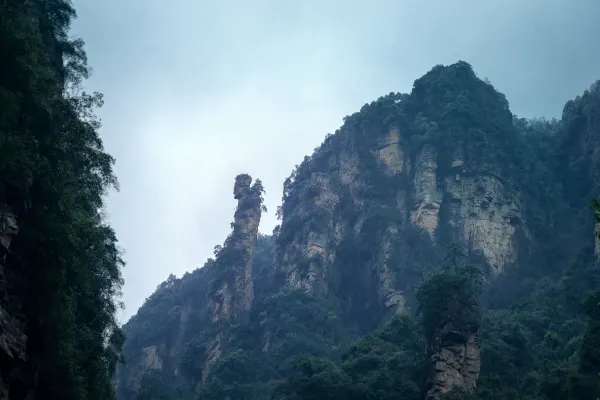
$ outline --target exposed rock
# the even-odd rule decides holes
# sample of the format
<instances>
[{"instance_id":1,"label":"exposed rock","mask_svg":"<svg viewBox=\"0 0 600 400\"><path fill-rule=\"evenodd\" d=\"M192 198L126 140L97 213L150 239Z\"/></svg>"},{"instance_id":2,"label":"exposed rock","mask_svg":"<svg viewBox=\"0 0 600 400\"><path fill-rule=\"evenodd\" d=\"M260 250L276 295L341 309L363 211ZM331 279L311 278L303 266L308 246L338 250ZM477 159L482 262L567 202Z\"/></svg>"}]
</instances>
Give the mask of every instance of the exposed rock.
<instances>
[{"instance_id":1,"label":"exposed rock","mask_svg":"<svg viewBox=\"0 0 600 400\"><path fill-rule=\"evenodd\" d=\"M217 257L217 268L223 269L220 275L224 277L218 281L216 291L212 298L212 320L220 329L209 350L207 359L202 374L202 381L204 382L214 366L222 356L225 338L224 331L229 323L247 320L254 296L252 263L253 259L253 252L256 244L262 209L262 200L263 189L260 180L256 181L251 188L252 179L249 175L243 174L236 177L234 188L234 198L238 200L238 205L234 216L233 231L226 241L220 253Z\"/></svg>"},{"instance_id":2,"label":"exposed rock","mask_svg":"<svg viewBox=\"0 0 600 400\"><path fill-rule=\"evenodd\" d=\"M222 254L232 255L225 260L231 263L227 265L218 264L218 268L225 268L231 270L233 274L222 281L213 299L213 322L244 318L251 307L254 294L252 276L252 255L256 244L261 216L262 198L262 186L259 180L251 188L252 178L248 175L244 174L236 177L234 189L234 198L238 200L238 205L234 217L233 231L222 250ZM221 261L218 257L217 262Z\"/></svg>"},{"instance_id":3,"label":"exposed rock","mask_svg":"<svg viewBox=\"0 0 600 400\"><path fill-rule=\"evenodd\" d=\"M12 397L10 400L24 398L33 388L26 376L21 373L25 369L27 337L24 333L25 324L19 309L15 309L18 305L8 303L7 282L5 274L5 265L13 236L17 234L18 228L16 216L4 205L0 205L0 366L0 400L9 400L9 392L21 394Z\"/></svg>"},{"instance_id":4,"label":"exposed rock","mask_svg":"<svg viewBox=\"0 0 600 400\"><path fill-rule=\"evenodd\" d=\"M495 276L519 261L524 249L535 248L538 225L543 225L545 216L534 215L532 193L518 175L528 173L527 166L510 158L519 155L511 146L521 143L514 137L513 117L503 97L497 93L486 95L485 104L478 104L479 90L459 90L454 83L445 86L443 75L415 85L414 95L384 97L345 119L345 124L297 168L285 183L281 226L276 232L274 271L269 271L275 282L256 297L302 289L312 294L311 298L341 303L346 315L339 315L341 322L365 333L386 320L385 316L406 312L414 305L413 290L420 261L438 267L437 252L451 240L463 244L478 265L487 263ZM214 366L231 350L227 327L245 321L254 302L254 291L259 279L251 266L260 217L261 200L249 174L236 177L234 196L238 201L233 232L216 256L215 273L202 278L215 283L208 292L209 304L193 305L182 303L177 316L171 319L179 331L168 338L170 349L157 344L156 351L132 365L161 365L167 370L186 342L198 337L184 333L194 307L207 309L201 328L211 332L200 343L209 343L204 354L199 350L202 380L206 380ZM432 368L429 398L436 398L455 387L471 392L475 389L480 363L477 330L463 332L449 322L439 329L429 349ZM274 354L282 348L282 340L266 321L268 312L261 310L259 325L263 336L258 350ZM564 171L572 159L583 158L590 150L574 144L574 156L565 157ZM480 114L472 118L470 106ZM481 91L493 90L485 83ZM600 240L595 250L600 258ZM484 83L472 81L469 87ZM402 109L405 99L410 104ZM596 163L591 170L598 171Z\"/></svg>"},{"instance_id":5,"label":"exposed rock","mask_svg":"<svg viewBox=\"0 0 600 400\"><path fill-rule=\"evenodd\" d=\"M124 382L119 382L121 386L122 386L133 392L137 392L140 388L142 380L145 374L153 370L163 370L164 358L160 346L154 345L150 345L139 350L138 354L127 359L126 362L136 365L130 370Z\"/></svg>"},{"instance_id":6,"label":"exposed rock","mask_svg":"<svg viewBox=\"0 0 600 400\"><path fill-rule=\"evenodd\" d=\"M454 388L460 389L472 394L475 389L480 370L480 351L477 341L478 337L477 333L472 333L466 336L451 330L443 333L434 346L430 359L433 367L432 385L427 393L427 399L437 399L440 395L448 392Z\"/></svg>"},{"instance_id":7,"label":"exposed rock","mask_svg":"<svg viewBox=\"0 0 600 400\"><path fill-rule=\"evenodd\" d=\"M445 180L446 197L449 204L449 222L453 227L458 227L459 239L471 245L474 250L481 250L486 259L492 268L492 273L497 274L503 271L504 267L516 261L516 250L515 235L519 228L529 237L527 226L524 224L518 196L514 195L510 196L506 194L506 188L499 178L493 175L485 174L478 177L450 177Z\"/></svg>"},{"instance_id":8,"label":"exposed rock","mask_svg":"<svg viewBox=\"0 0 600 400\"><path fill-rule=\"evenodd\" d=\"M392 268L389 264L392 250L392 245L391 241L392 237L398 234L398 229L394 226L390 226L387 230L376 261L373 265L377 279L377 293L381 302L382 302L386 309L392 312L392 314L399 314L405 311L405 298L402 292L394 284L394 273Z\"/></svg>"},{"instance_id":9,"label":"exposed rock","mask_svg":"<svg viewBox=\"0 0 600 400\"><path fill-rule=\"evenodd\" d=\"M243 174L236 177L233 193L238 202L234 217L233 230L216 255L216 260L209 259L205 266L193 272L190 277L178 279L173 276L158 287L154 295L172 303L167 317L168 323L161 327L161 333L152 335L152 339L139 338L129 333L129 324L136 323L137 316L125 326L126 340L124 348L127 363L118 365L115 380L118 398L125 399L132 398L139 389L143 377L150 369L160 370L162 378L177 384L198 384L209 375L211 368L221 359L227 340L225 332L231 323L245 321L251 308L254 296L253 269L252 265L261 215L263 187L259 179L252 184L251 176ZM210 328L210 336L202 336L202 341L209 344L199 355L198 366L198 376L189 377L189 371L183 371L178 360L186 350L186 344L202 335L205 328ZM137 314L144 314L145 310L141 309Z\"/></svg>"},{"instance_id":10,"label":"exposed rock","mask_svg":"<svg viewBox=\"0 0 600 400\"><path fill-rule=\"evenodd\" d=\"M302 203L295 211L293 217L303 219L313 215L313 223L307 224L301 232L302 234L286 245L282 252L281 265L285 272L288 287L296 289L304 289L313 293L326 294L329 290L327 282L324 278L329 265L333 262L335 250L329 243L336 240L335 229L335 222L332 218L334 211L340 200L339 196L332 183L332 179L324 174L316 173L307 181L303 185L303 192ZM315 218L315 213L321 217Z\"/></svg>"},{"instance_id":11,"label":"exposed rock","mask_svg":"<svg viewBox=\"0 0 600 400\"><path fill-rule=\"evenodd\" d=\"M517 233L522 232L527 241L530 237L519 193L510 189L507 180L498 172L501 168L493 164L475 165L461 142L450 148L442 148L434 142L428 142L411 151L407 141L403 142L397 127L377 133L369 152L374 155L376 165L363 165L366 151L360 149L348 131L337 132L336 153L332 153L331 142L327 142L300 166L303 173L296 177L288 201L296 206L288 208L282 222L282 231L293 231L278 249L278 264L285 273L287 287L306 290L316 295L327 295L332 290L328 274L334 264L339 244L348 236L362 237L365 223L371 209L387 210L396 215L397 220L375 238L377 249L362 269L373 271L374 290L386 309L400 312L405 309L404 287L397 287L396 274L404 267L399 260L388 262L395 246L403 244L402 231L411 225L424 229L435 244L442 229L452 235L444 238L468 245L470 251L483 255L495 276L517 260ZM384 175L390 180L375 189L365 173ZM386 193L386 198L374 198L370 190ZM340 217L339 209L344 209L346 216ZM323 173L323 165L327 165L327 173ZM353 220L349 222L347 215L353 215ZM360 168L372 168L368 172ZM389 240L397 236L400 240Z\"/></svg>"},{"instance_id":12,"label":"exposed rock","mask_svg":"<svg viewBox=\"0 0 600 400\"><path fill-rule=\"evenodd\" d=\"M223 347L226 339L225 334L223 331L217 333L217 336L208 344L207 351L207 358L205 364L205 366L202 371L202 383L204 384L209 375L212 371L212 369L217 363L221 358L223 354Z\"/></svg>"},{"instance_id":13,"label":"exposed rock","mask_svg":"<svg viewBox=\"0 0 600 400\"><path fill-rule=\"evenodd\" d=\"M134 398L146 373L156 370L163 379L174 385L195 383L195 379L200 379L200 374L193 380L182 370L179 358L186 348L186 344L200 333L199 323L205 320L205 325L210 323L212 313L207 296L210 282L213 276L214 260L209 260L203 267L180 279L171 276L157 288L156 292L151 296L148 309L143 307L123 328L126 338L123 350L125 355L126 364L118 364L114 380L118 399ZM149 312L155 315L156 311L153 307L164 301L169 301L169 312L161 318L163 322L154 326L148 326L143 313ZM130 328L139 322L146 330L141 336ZM201 364L205 361L200 359L197 363Z\"/></svg>"},{"instance_id":14,"label":"exposed rock","mask_svg":"<svg viewBox=\"0 0 600 400\"><path fill-rule=\"evenodd\" d=\"M376 148L375 151L378 159L385 167L385 173L389 175L393 175L401 173L403 171L404 163L404 154L400 146L400 133L398 128L392 128L381 142L380 147Z\"/></svg>"},{"instance_id":15,"label":"exposed rock","mask_svg":"<svg viewBox=\"0 0 600 400\"><path fill-rule=\"evenodd\" d=\"M414 194L413 196L414 200L413 210L411 214L411 222L423 228L433 236L438 226L439 218L439 212L441 200L441 196L437 188L437 181L436 177L437 171L437 153L434 147L430 145L424 145L417 158L413 180Z\"/></svg>"},{"instance_id":16,"label":"exposed rock","mask_svg":"<svg viewBox=\"0 0 600 400\"><path fill-rule=\"evenodd\" d=\"M234 187L234 199L240 200L249 193L252 180L251 176L246 174L241 174L236 177Z\"/></svg>"},{"instance_id":17,"label":"exposed rock","mask_svg":"<svg viewBox=\"0 0 600 400\"><path fill-rule=\"evenodd\" d=\"M11 243L12 237L18 233L18 227L16 218L14 214L4 205L0 205L0 245L7 249L9 248Z\"/></svg>"},{"instance_id":18,"label":"exposed rock","mask_svg":"<svg viewBox=\"0 0 600 400\"><path fill-rule=\"evenodd\" d=\"M24 323L18 319L13 317L4 307L0 306L0 351L5 356L11 359L24 361L27 358L25 353L27 338L24 334Z\"/></svg>"}]
</instances>

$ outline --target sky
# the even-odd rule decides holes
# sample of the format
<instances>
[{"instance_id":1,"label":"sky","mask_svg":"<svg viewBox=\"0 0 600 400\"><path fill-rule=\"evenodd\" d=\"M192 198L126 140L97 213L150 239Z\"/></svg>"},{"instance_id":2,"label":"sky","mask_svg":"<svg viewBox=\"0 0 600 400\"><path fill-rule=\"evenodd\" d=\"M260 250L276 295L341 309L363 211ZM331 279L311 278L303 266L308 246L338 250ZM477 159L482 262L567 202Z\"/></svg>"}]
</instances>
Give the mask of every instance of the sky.
<instances>
[{"instance_id":1,"label":"sky","mask_svg":"<svg viewBox=\"0 0 600 400\"><path fill-rule=\"evenodd\" d=\"M246 172L264 182L268 212L262 219L260 230L269 234L277 223L275 212L281 200L283 182L297 164L342 124L342 118L359 110L362 105L390 92L409 92L415 80L437 64L450 64L460 60L468 61L481 78L488 78L509 100L512 111L520 116L559 117L565 102L579 94L600 77L599 25L600 0L463 0L457 1L425 0L301 0L170 0L73 0L78 16L71 33L84 39L93 74L85 86L105 94L105 106L97 112L103 123L101 134L107 151L116 158L115 170L122 189L107 196L107 218L116 231L125 260L122 323L132 316L156 287L172 273L178 276L201 266L228 234L236 204L232 193L235 175Z\"/></svg>"}]
</instances>

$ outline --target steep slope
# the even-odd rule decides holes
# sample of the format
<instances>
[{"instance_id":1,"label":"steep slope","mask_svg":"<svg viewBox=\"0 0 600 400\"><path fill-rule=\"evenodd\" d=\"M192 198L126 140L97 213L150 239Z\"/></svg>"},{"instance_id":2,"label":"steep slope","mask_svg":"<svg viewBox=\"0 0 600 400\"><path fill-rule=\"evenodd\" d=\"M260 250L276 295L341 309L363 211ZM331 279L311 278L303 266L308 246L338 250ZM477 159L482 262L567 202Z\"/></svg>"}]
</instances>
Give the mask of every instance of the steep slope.
<instances>
[{"instance_id":1,"label":"steep slope","mask_svg":"<svg viewBox=\"0 0 600 400\"><path fill-rule=\"evenodd\" d=\"M120 269L123 264L114 231L107 225L102 212L106 191L119 186L112 170L114 159L105 152L98 130L101 124L94 114L96 108L102 105L102 94L83 92L81 85L90 73L82 40L71 37L70 24L76 15L71 0L5 0L0 6L0 53L2 57L0 64L0 399L111 399L115 397L111 381L117 361L121 358L122 335L116 320L117 300L122 283Z\"/></svg>"},{"instance_id":2,"label":"steep slope","mask_svg":"<svg viewBox=\"0 0 600 400\"><path fill-rule=\"evenodd\" d=\"M259 179L251 188L252 178L248 175L240 175L235 178L234 197L239 201L234 217L233 232L226 240L223 248L216 253L216 279L211 283L212 301L212 323L218 326L215 339L211 344L207 360L202 373L203 382L222 356L227 339L226 330L232 322L247 322L254 298L253 275L252 265L254 249L257 241L258 231L261 215L264 190Z\"/></svg>"},{"instance_id":3,"label":"steep slope","mask_svg":"<svg viewBox=\"0 0 600 400\"><path fill-rule=\"evenodd\" d=\"M259 239L256 250L264 246L259 267L255 257L251 283L240 268L248 262L222 256L230 242L217 252L217 258L195 273L195 303L159 299L160 288L125 327L127 372L118 374L121 383L135 375L135 386L121 398L131 398L137 384L172 396L176 387L184 398L268 398L278 383L292 379L300 367L297 384L336 375L329 390L343 385L346 395L361 399L384 384L370 376L401 374L408 382L396 395L415 396L428 388L435 399L458 387L471 392L489 390L492 381L523 386L523 393L538 393L549 375L542 374L529 386L510 371L529 373L541 367L548 353L532 349L530 363L498 370L492 363L504 363L518 341L547 343L544 334L562 323L560 347L583 332L584 313L577 292L593 287L597 267L588 261L593 252L593 220L586 204L599 193L594 187L598 149L598 84L566 107L561 121L529 121L513 117L505 97L475 75L469 64L461 62L448 66L437 66L416 81L410 94L392 93L364 106L359 112L345 118L344 124L294 170L284 184L283 202L277 213L282 221L271 237ZM357 351L351 342L408 315L423 315L423 302L417 302L417 289L434 277L447 246L459 243L464 261L484 272L486 284L481 303L484 318L466 330L452 318L436 328L436 334L428 336L427 355L421 343L407 342L407 359L433 362L432 367L409 371L399 359L384 367L379 347ZM169 340L181 324L162 324L165 330L150 329L150 320L166 318L172 308L186 305L194 313L202 313L202 323L178 339L175 348ZM154 363L162 373L141 384L142 377L153 356L142 356L144 347L154 346L171 355ZM218 276L223 271L237 271L242 294L233 295ZM240 317L212 318L211 314L239 298L240 302L225 309L241 310ZM160 333L143 344L132 344L141 329ZM440 316L448 316L444 304L454 299L451 289L446 296L437 296ZM329 361L295 360L300 355L325 356L342 366L342 371ZM408 323L401 331L415 337L426 334ZM389 346L378 341L387 328L366 340L373 346ZM193 278L189 276L176 281L173 297ZM170 380L180 369L167 363L185 365L185 379ZM535 333L530 313L544 316ZM284 383L282 396L300 394ZM563 356L573 358L577 347L571 343ZM567 309L574 313L576 322L568 326ZM227 350L213 351L215 344L227 342ZM554 297L547 309L541 300L546 296ZM496 346L507 347L503 356ZM479 374L484 385L475 385ZM394 343L400 338L385 336Z\"/></svg>"},{"instance_id":4,"label":"steep slope","mask_svg":"<svg viewBox=\"0 0 600 400\"><path fill-rule=\"evenodd\" d=\"M468 245L470 257L486 264L491 274L495 276L516 262L532 246L530 212L524 205L539 183L531 175L530 155L513 123L506 99L490 85L476 78L468 63L459 63L449 67L438 66L416 82L411 95L391 94L363 107L361 111L345 119L345 124L335 135L328 137L312 157L306 159L285 183L284 191L281 233L278 238L277 263L287 287L306 289L319 295L333 294L344 299L347 291L355 296L358 291L371 300L367 310L360 309L366 302L346 300L349 313L355 315L366 313L381 321L381 314L394 314L405 311L412 287L424 272L436 265L436 250L454 241ZM356 288L341 274L360 275L361 288Z\"/></svg>"},{"instance_id":5,"label":"steep slope","mask_svg":"<svg viewBox=\"0 0 600 400\"><path fill-rule=\"evenodd\" d=\"M138 391L144 375L149 371L158 370L162 373L161 379L169 379L180 384L196 384L198 379L185 379L198 373L204 380L212 367L219 361L226 346L226 331L231 323L247 321L254 297L254 253L258 253L259 262L271 262L273 256L261 254L269 251L269 237L258 237L258 226L260 222L264 190L259 179L252 186L252 179L249 175L243 174L236 177L233 196L239 201L234 217L233 228L224 245L215 249L215 260L210 260L200 269L179 279L171 275L146 302L138 314L123 327L128 339L123 349L129 356L127 364L118 366L116 380L117 391L120 397L127 397ZM194 340L202 340L203 351L198 355L187 356L185 345ZM258 265L256 269L261 270L265 267Z\"/></svg>"},{"instance_id":6,"label":"steep slope","mask_svg":"<svg viewBox=\"0 0 600 400\"><path fill-rule=\"evenodd\" d=\"M594 222L584 211L583 205L587 205L593 199L600 195L600 118L598 114L600 110L600 80L594 84L579 97L566 103L563 110L562 131L555 152L556 156L555 170L559 181L563 186L566 200L573 211L580 211L576 214L578 223L584 224L584 229L574 229L581 234L588 233L590 224ZM600 247L596 241L596 254L600 256Z\"/></svg>"},{"instance_id":7,"label":"steep slope","mask_svg":"<svg viewBox=\"0 0 600 400\"><path fill-rule=\"evenodd\" d=\"M10 244L14 235L18 233L18 225L15 217L6 206L0 208L0 320L0 366L0 399L7 400L12 392L12 397L25 394L33 388L32 373L28 370L26 352L27 339L24 328L25 324L21 301L17 300L16 304L11 292L5 272L4 264L10 253Z\"/></svg>"}]
</instances>

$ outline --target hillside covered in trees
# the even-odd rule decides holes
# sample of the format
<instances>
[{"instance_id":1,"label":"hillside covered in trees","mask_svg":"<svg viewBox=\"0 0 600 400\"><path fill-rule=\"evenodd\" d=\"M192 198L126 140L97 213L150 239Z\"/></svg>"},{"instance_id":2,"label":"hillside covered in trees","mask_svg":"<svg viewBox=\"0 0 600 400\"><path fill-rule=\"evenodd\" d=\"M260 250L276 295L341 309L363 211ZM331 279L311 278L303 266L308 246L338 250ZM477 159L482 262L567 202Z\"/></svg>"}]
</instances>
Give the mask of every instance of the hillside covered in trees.
<instances>
[{"instance_id":1,"label":"hillside covered in trees","mask_svg":"<svg viewBox=\"0 0 600 400\"><path fill-rule=\"evenodd\" d=\"M104 221L102 213L103 197L107 189L118 185L112 170L113 158L104 152L98 133L99 122L94 115L94 109L102 104L102 95L82 92L81 83L89 75L82 41L69 39L69 24L76 14L69 0L5 0L0 6L0 229L0 399L97 399L107 400L115 397L111 378L116 364L121 357L122 334L115 318L117 307L116 298L122 284L120 271L122 264L114 232Z\"/></svg>"},{"instance_id":2,"label":"hillside covered in trees","mask_svg":"<svg viewBox=\"0 0 600 400\"><path fill-rule=\"evenodd\" d=\"M232 184L237 206L230 234L203 266L179 278L170 275L121 329L116 322L122 263L115 234L102 217L105 191L118 186L112 170L113 158L104 151L94 110L102 104L102 95L83 92L82 83L89 73L82 41L70 39L68 31L75 12L69 0L5 0L1 6L0 41L0 280L0 399L241 400L291 399L410 400L596 400L600 396L600 200L600 81L565 105L560 120L522 119L510 112L508 100L486 80L480 80L467 62L436 66L415 81L410 93L390 93L362 107L293 170L284 183L282 202L276 213L281 221L270 236L259 234L265 191L261 181L240 173Z\"/></svg>"},{"instance_id":3,"label":"hillside covered in trees","mask_svg":"<svg viewBox=\"0 0 600 400\"><path fill-rule=\"evenodd\" d=\"M245 174L236 178L234 197L239 201L231 234L204 266L179 278L172 276L164 282L125 326L124 363L117 368L116 385L120 399L413 399L526 400L595 399L599 396L599 294L600 274L595 227L598 216L598 163L600 151L600 84L596 83L582 95L566 103L561 120L523 119L511 114L507 99L488 82L478 78L469 64L463 61L447 66L437 66L416 81L410 94L389 93L344 119L344 125L301 162L284 183L282 206L276 211L282 222L271 235L259 235L256 228L260 218L262 185Z\"/></svg>"}]
</instances>

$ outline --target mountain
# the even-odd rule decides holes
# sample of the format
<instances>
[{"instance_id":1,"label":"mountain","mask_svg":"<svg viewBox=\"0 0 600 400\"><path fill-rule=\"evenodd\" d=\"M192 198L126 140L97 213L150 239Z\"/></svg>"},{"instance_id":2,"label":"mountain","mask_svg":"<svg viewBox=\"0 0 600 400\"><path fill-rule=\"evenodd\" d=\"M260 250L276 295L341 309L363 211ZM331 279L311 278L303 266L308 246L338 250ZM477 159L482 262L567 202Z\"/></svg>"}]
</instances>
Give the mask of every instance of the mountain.
<instances>
[{"instance_id":1,"label":"mountain","mask_svg":"<svg viewBox=\"0 0 600 400\"><path fill-rule=\"evenodd\" d=\"M268 236L257 234L263 206L261 182L243 174L235 178L234 197L239 200L231 234L204 266L180 278L168 277L123 328L125 363L118 366L115 382L119 399L347 399L438 398L509 399L580 399L594 387L594 347L600 321L592 292L600 283L599 254L590 202L600 194L598 186L600 143L600 83L565 105L561 120L525 119L512 115L507 99L488 82L478 78L469 64L461 61L449 66L437 66L416 81L410 94L391 93L363 106L298 166L284 183L282 205L277 211L282 223Z\"/></svg>"}]
</instances>

